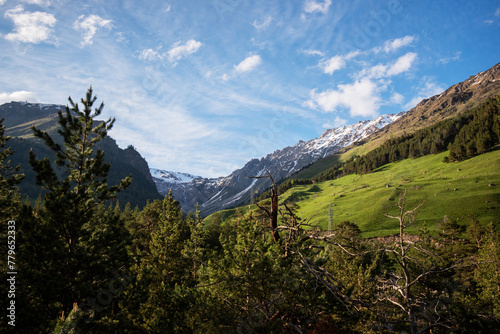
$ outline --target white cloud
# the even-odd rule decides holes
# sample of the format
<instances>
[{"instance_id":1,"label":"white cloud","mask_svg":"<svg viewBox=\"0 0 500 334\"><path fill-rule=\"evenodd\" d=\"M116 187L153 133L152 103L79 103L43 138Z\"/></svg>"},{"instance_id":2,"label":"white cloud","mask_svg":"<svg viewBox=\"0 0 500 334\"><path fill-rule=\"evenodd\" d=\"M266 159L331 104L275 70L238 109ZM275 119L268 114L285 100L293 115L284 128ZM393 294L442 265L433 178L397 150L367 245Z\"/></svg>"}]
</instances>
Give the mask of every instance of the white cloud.
<instances>
[{"instance_id":1,"label":"white cloud","mask_svg":"<svg viewBox=\"0 0 500 334\"><path fill-rule=\"evenodd\" d=\"M340 118L339 116L335 116L337 117L332 121L334 122L328 122L323 124L322 127L326 129L330 129L339 128L345 125L347 125L348 121L347 119Z\"/></svg>"},{"instance_id":2,"label":"white cloud","mask_svg":"<svg viewBox=\"0 0 500 334\"><path fill-rule=\"evenodd\" d=\"M12 19L16 27L15 32L5 35L5 39L12 41L20 41L20 42L37 44L41 42L49 40L53 31L52 27L56 24L57 20L53 15L43 12L25 12L23 6L18 6L13 9L6 11L5 17Z\"/></svg>"},{"instance_id":3,"label":"white cloud","mask_svg":"<svg viewBox=\"0 0 500 334\"><path fill-rule=\"evenodd\" d=\"M391 103L396 104L402 104L404 100L404 96L396 92L391 96L390 101Z\"/></svg>"},{"instance_id":4,"label":"white cloud","mask_svg":"<svg viewBox=\"0 0 500 334\"><path fill-rule=\"evenodd\" d=\"M97 32L99 28L103 28L104 27L110 29L112 28L111 20L106 20L96 15L93 14L86 17L82 15L73 23L73 28L78 31L82 31L84 40L80 44L82 47L86 45L90 45L93 43L92 39Z\"/></svg>"},{"instance_id":5,"label":"white cloud","mask_svg":"<svg viewBox=\"0 0 500 334\"><path fill-rule=\"evenodd\" d=\"M317 94L315 89L310 92L310 100L305 104L310 107L318 107L325 112L334 112L343 107L349 109L350 116L376 116L381 100L379 96L379 88L377 84L368 79L356 80L353 84L338 85L336 90L329 90Z\"/></svg>"},{"instance_id":6,"label":"white cloud","mask_svg":"<svg viewBox=\"0 0 500 334\"><path fill-rule=\"evenodd\" d=\"M50 5L50 1L46 0L21 0L24 2L29 4L33 4L41 6L48 6Z\"/></svg>"},{"instance_id":7,"label":"white cloud","mask_svg":"<svg viewBox=\"0 0 500 334\"><path fill-rule=\"evenodd\" d=\"M339 55L337 55L329 59L323 60L318 65L326 74L330 74L330 76L334 72L343 68L346 66L346 60L352 59L358 55L359 55L359 52L352 52L345 56Z\"/></svg>"},{"instance_id":8,"label":"white cloud","mask_svg":"<svg viewBox=\"0 0 500 334\"><path fill-rule=\"evenodd\" d=\"M258 55L254 55L248 57L241 62L237 65L235 65L235 71L239 73L248 72L253 70L262 63L262 58Z\"/></svg>"},{"instance_id":9,"label":"white cloud","mask_svg":"<svg viewBox=\"0 0 500 334\"><path fill-rule=\"evenodd\" d=\"M452 61L456 61L460 60L462 51L457 51L459 52L455 52L455 55L451 57L446 57L439 59L439 62L442 64L446 64Z\"/></svg>"},{"instance_id":10,"label":"white cloud","mask_svg":"<svg viewBox=\"0 0 500 334\"><path fill-rule=\"evenodd\" d=\"M152 49L145 49L147 50L143 50L139 56L139 59L152 61L163 58L163 55L156 51Z\"/></svg>"},{"instance_id":11,"label":"white cloud","mask_svg":"<svg viewBox=\"0 0 500 334\"><path fill-rule=\"evenodd\" d=\"M26 91L16 91L12 93L0 93L0 104L6 103L14 101L26 101L35 102L36 100L35 96L32 92Z\"/></svg>"},{"instance_id":12,"label":"white cloud","mask_svg":"<svg viewBox=\"0 0 500 334\"><path fill-rule=\"evenodd\" d=\"M391 76L403 73L403 72L407 72L411 67L413 63L416 59L418 54L410 52L402 56L392 65L388 68L387 75Z\"/></svg>"},{"instance_id":13,"label":"white cloud","mask_svg":"<svg viewBox=\"0 0 500 334\"><path fill-rule=\"evenodd\" d=\"M358 77L376 78L380 78L393 76L405 72L409 71L414 62L417 58L417 54L410 52L398 58L394 63L386 65L379 64L374 66L370 68L365 69L359 72Z\"/></svg>"},{"instance_id":14,"label":"white cloud","mask_svg":"<svg viewBox=\"0 0 500 334\"><path fill-rule=\"evenodd\" d=\"M315 56L319 55L317 56L324 56L324 52L317 50L307 49L309 50L302 50L301 52L307 55Z\"/></svg>"},{"instance_id":15,"label":"white cloud","mask_svg":"<svg viewBox=\"0 0 500 334\"><path fill-rule=\"evenodd\" d=\"M319 3L315 1L311 0L307 0L305 4L305 10L307 13L320 12L324 14L326 14L331 4L331 0L327 0L323 3Z\"/></svg>"},{"instance_id":16,"label":"white cloud","mask_svg":"<svg viewBox=\"0 0 500 334\"><path fill-rule=\"evenodd\" d=\"M330 74L330 76L334 72L341 69L345 67L346 63L344 57L338 55L329 59L321 61L319 65L323 70L325 74Z\"/></svg>"},{"instance_id":17,"label":"white cloud","mask_svg":"<svg viewBox=\"0 0 500 334\"><path fill-rule=\"evenodd\" d=\"M6 4L4 3L8 0L0 0L0 6L2 6L4 4Z\"/></svg>"},{"instance_id":18,"label":"white cloud","mask_svg":"<svg viewBox=\"0 0 500 334\"><path fill-rule=\"evenodd\" d=\"M340 84L334 89L319 92L315 89L310 92L310 99L304 103L304 106L325 112L337 112L343 109L347 109L352 117L358 116L369 117L376 116L380 106L384 104L402 104L404 101L404 96L398 93L394 93L389 97L387 102L384 103L382 99L382 92L386 91L391 82L390 77L409 71L417 58L417 54L410 52L387 64L380 64L370 67L366 67L354 75L355 81L348 84ZM346 66L346 60L353 58L362 53L359 52L353 52L345 56L338 55L327 60L322 61L319 65L325 73L330 74Z\"/></svg>"},{"instance_id":19,"label":"white cloud","mask_svg":"<svg viewBox=\"0 0 500 334\"><path fill-rule=\"evenodd\" d=\"M258 32L259 31L264 30L268 28L270 25L272 21L272 17L270 16L268 16L263 22L259 23L255 20L252 24Z\"/></svg>"},{"instance_id":20,"label":"white cloud","mask_svg":"<svg viewBox=\"0 0 500 334\"><path fill-rule=\"evenodd\" d=\"M402 47L409 45L413 42L415 38L412 36L405 36L405 37L385 42L384 49L385 52L388 53L395 51Z\"/></svg>"},{"instance_id":21,"label":"white cloud","mask_svg":"<svg viewBox=\"0 0 500 334\"><path fill-rule=\"evenodd\" d=\"M496 17L500 17L500 6L499 8L497 8L496 12L495 10L495 15Z\"/></svg>"},{"instance_id":22,"label":"white cloud","mask_svg":"<svg viewBox=\"0 0 500 334\"><path fill-rule=\"evenodd\" d=\"M423 78L423 81L420 86L418 94L410 101L404 107L409 110L414 107L420 102L424 99L431 97L438 94L442 93L446 88L435 82L429 78Z\"/></svg>"},{"instance_id":23,"label":"white cloud","mask_svg":"<svg viewBox=\"0 0 500 334\"><path fill-rule=\"evenodd\" d=\"M183 44L180 43L182 42L178 42L172 45L171 49L167 52L169 60L172 62L180 60L183 57L193 53L197 52L198 50L202 45L202 43L193 39L192 39Z\"/></svg>"}]
</instances>

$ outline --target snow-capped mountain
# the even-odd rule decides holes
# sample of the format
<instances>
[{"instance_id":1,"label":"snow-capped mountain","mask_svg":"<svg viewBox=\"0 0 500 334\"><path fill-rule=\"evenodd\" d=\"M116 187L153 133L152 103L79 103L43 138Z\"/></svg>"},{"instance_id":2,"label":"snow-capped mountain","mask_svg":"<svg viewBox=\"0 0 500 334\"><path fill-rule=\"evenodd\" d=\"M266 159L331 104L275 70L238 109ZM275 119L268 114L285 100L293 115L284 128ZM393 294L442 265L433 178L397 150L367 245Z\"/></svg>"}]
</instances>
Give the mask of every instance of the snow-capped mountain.
<instances>
[{"instance_id":1,"label":"snow-capped mountain","mask_svg":"<svg viewBox=\"0 0 500 334\"><path fill-rule=\"evenodd\" d=\"M151 175L154 179L158 179L158 182L171 183L188 183L194 180L194 179L203 178L199 176L194 176L190 174L178 172L174 172L162 170L154 168L150 168Z\"/></svg>"},{"instance_id":2,"label":"snow-capped mountain","mask_svg":"<svg viewBox=\"0 0 500 334\"><path fill-rule=\"evenodd\" d=\"M325 131L320 137L309 141L299 141L296 145L276 151L260 159L254 159L248 162L243 168L236 170L228 176L217 178L203 178L183 173L165 171L158 169L151 169L151 173L160 193L164 195L171 191L175 199L179 201L185 212L193 211L196 204L198 203L203 214L208 214L246 202L268 187L270 183L269 178L259 179L249 178L253 176L260 176L268 170L276 182L296 172L319 159L335 153L357 141L361 140L401 117L404 113L393 115L383 115L371 121L362 121L355 124Z\"/></svg>"}]
</instances>

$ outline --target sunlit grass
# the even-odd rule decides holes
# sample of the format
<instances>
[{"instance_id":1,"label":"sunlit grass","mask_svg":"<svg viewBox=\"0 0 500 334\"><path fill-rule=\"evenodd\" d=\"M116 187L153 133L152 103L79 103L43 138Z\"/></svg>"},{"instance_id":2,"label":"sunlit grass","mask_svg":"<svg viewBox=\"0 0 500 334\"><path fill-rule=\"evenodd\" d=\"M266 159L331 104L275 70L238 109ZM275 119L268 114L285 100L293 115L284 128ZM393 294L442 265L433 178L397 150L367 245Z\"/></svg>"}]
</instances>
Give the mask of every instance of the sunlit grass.
<instances>
[{"instance_id":1,"label":"sunlit grass","mask_svg":"<svg viewBox=\"0 0 500 334\"><path fill-rule=\"evenodd\" d=\"M398 211L397 206L399 195L404 189L408 189L407 201L408 207L412 208L425 199L425 204L417 213L417 221L409 231L415 232L425 224L432 231L436 231L439 223L446 215L465 225L473 214L482 223L493 222L498 225L500 217L500 151L497 150L460 163L443 163L443 158L449 154L447 152L415 159L409 159L383 166L373 173L364 175L350 175L339 179L306 186L298 186L282 194L281 201L289 200L299 205L297 213L303 219L312 218L311 222L320 226L324 229L328 228L330 203L333 210L333 225L345 220L358 223L365 237L383 236L397 232L397 222L385 217L385 213L395 215Z\"/></svg>"}]
</instances>

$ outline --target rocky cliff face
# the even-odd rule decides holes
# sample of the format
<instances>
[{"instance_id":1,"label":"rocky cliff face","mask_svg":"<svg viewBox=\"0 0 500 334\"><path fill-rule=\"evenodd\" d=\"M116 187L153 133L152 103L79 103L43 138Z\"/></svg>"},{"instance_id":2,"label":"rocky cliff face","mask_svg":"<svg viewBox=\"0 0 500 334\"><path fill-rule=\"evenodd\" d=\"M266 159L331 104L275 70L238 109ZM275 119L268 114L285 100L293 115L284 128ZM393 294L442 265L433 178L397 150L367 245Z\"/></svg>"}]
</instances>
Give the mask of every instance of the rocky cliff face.
<instances>
[{"instance_id":1,"label":"rocky cliff face","mask_svg":"<svg viewBox=\"0 0 500 334\"><path fill-rule=\"evenodd\" d=\"M434 124L444 119L458 114L465 110L469 109L478 105L492 97L500 95L500 62L487 70L470 77L466 80L452 86L440 94L423 100L413 108L406 113L405 116L396 121L375 136L382 136L387 133L398 134L404 131L411 132Z\"/></svg>"},{"instance_id":2,"label":"rocky cliff face","mask_svg":"<svg viewBox=\"0 0 500 334\"><path fill-rule=\"evenodd\" d=\"M273 177L276 182L296 172L319 159L335 153L343 148L372 134L402 116L401 113L396 115L385 115L371 121L363 121L356 124L335 129L327 130L318 138L306 142L302 141L293 146L278 150L260 159L254 159L248 162L243 168L236 170L228 176L212 179L198 177L187 174L171 172L157 169L151 169L151 173L160 193L165 195L171 190L173 195L181 204L184 211L193 211L196 204L198 203L203 214L209 214L222 209L229 208L247 202L270 185L269 179L254 179L249 177L263 175L268 171Z\"/></svg>"},{"instance_id":3,"label":"rocky cliff face","mask_svg":"<svg viewBox=\"0 0 500 334\"><path fill-rule=\"evenodd\" d=\"M52 151L47 148L41 141L33 136L33 132L31 128L33 125L42 130L46 131L57 140L61 141L57 132L59 128L58 119L58 110L64 110L64 106L51 104L43 104L23 102L13 102L0 105L0 119L5 118L3 123L6 127L6 134L12 137L7 144L16 152L10 157L13 166L21 165L20 172L25 174L25 178L19 186L21 193L35 200L42 191L35 183L35 174L28 162L29 152L32 149L38 157L47 157L53 161L55 157ZM131 146L125 149L119 148L114 139L108 136L98 144L105 151L105 160L111 164L108 180L110 185L118 184L120 180L129 175L133 176L132 184L118 195L119 202L123 206L128 202L133 208L137 205L142 208L149 200L162 199L151 176L146 160Z\"/></svg>"}]
</instances>

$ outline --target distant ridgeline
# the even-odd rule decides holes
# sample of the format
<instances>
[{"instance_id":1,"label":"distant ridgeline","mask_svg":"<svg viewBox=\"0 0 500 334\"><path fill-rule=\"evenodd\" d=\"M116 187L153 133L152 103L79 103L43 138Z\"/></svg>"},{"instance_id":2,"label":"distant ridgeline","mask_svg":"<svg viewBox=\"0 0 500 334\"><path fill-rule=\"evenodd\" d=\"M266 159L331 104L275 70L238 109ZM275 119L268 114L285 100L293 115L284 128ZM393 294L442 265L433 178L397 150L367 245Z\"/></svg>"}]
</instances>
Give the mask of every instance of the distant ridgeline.
<instances>
[{"instance_id":1,"label":"distant ridgeline","mask_svg":"<svg viewBox=\"0 0 500 334\"><path fill-rule=\"evenodd\" d=\"M55 154L40 140L34 137L31 127L34 126L48 132L57 141L62 140L57 131L59 127L57 111L65 107L60 105L39 104L22 102L12 102L0 106L0 119L4 118L4 124L6 128L6 132L11 138L6 144L16 152L10 158L12 166L20 165L20 172L26 176L19 186L20 193L28 196L32 200L36 200L43 192L40 187L36 185L35 174L29 163L29 151L33 150L38 157L48 157L50 161L55 161ZM149 172L149 166L142 156L131 146L125 149L119 148L114 139L107 135L98 145L105 153L104 158L111 165L108 177L108 184L113 185L118 184L120 180L131 174L133 177L131 185L125 190L118 194L117 199L122 207L129 203L133 208L137 206L142 207L146 205L148 200L152 201L163 198L158 192Z\"/></svg>"},{"instance_id":2,"label":"distant ridgeline","mask_svg":"<svg viewBox=\"0 0 500 334\"><path fill-rule=\"evenodd\" d=\"M447 119L411 134L406 134L399 137L389 139L385 143L362 156L354 156L344 162L336 164L326 171L311 179L303 180L286 179L279 186L278 190L281 194L295 185L332 180L349 174L366 174L386 164L409 158L416 158L431 154L435 154L449 150L449 157L445 158L444 162L461 161L487 152L500 144L500 95L456 116ZM270 191L266 191L256 200L262 200L270 196Z\"/></svg>"}]
</instances>

